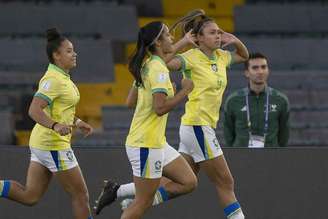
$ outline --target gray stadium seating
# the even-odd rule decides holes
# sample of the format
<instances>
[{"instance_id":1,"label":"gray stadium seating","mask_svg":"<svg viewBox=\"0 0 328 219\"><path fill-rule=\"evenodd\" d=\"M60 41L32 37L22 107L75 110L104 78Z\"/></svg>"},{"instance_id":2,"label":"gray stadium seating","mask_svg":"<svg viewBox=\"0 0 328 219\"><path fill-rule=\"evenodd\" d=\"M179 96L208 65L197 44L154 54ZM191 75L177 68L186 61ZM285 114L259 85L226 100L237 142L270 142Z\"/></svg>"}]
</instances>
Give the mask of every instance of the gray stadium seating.
<instances>
[{"instance_id":1,"label":"gray stadium seating","mask_svg":"<svg viewBox=\"0 0 328 219\"><path fill-rule=\"evenodd\" d=\"M27 35L44 34L46 30L52 27L58 27L63 33L67 33L81 35L99 35L107 39L115 41L132 42L136 40L138 28L136 12L134 7L130 6L110 6L87 4L78 6L74 5L69 5L64 7L61 5L52 5L51 7L46 5L33 5L21 3L15 3L11 4L1 4L0 23L0 35L11 35L20 34ZM12 16L16 14L20 16Z\"/></svg>"},{"instance_id":2,"label":"gray stadium seating","mask_svg":"<svg viewBox=\"0 0 328 219\"><path fill-rule=\"evenodd\" d=\"M295 71L289 70L271 70L270 73L268 82L270 86L282 90L293 90L300 89L309 90L307 89L323 90L328 88L327 83L328 85L328 70L293 70ZM227 72L228 80L228 86L227 88L229 92L233 91L240 88L246 87L247 83L247 80L245 76L243 71L231 70ZM269 59L269 65L271 66L272 64Z\"/></svg>"},{"instance_id":3,"label":"gray stadium seating","mask_svg":"<svg viewBox=\"0 0 328 219\"><path fill-rule=\"evenodd\" d=\"M20 86L26 87L30 87L34 85L37 85L38 82L42 76L44 72L33 73L25 72L21 72L11 71L13 72L7 71L0 71L0 85L3 86L12 86L16 88Z\"/></svg>"},{"instance_id":4,"label":"gray stadium seating","mask_svg":"<svg viewBox=\"0 0 328 219\"><path fill-rule=\"evenodd\" d=\"M249 33L305 33L328 32L328 27L325 21L328 21L328 6L321 5L291 4L256 4L254 5L247 5L236 7L234 11L235 27L236 32Z\"/></svg>"},{"instance_id":5,"label":"gray stadium seating","mask_svg":"<svg viewBox=\"0 0 328 219\"><path fill-rule=\"evenodd\" d=\"M0 53L0 71L17 72L11 76L10 73L1 74L0 78L4 78L9 83L20 83L23 81L37 78L44 73L47 67L48 63L46 52L46 44L45 39L20 39L16 40L4 39L0 40L0 49L7 52ZM73 42L75 50L78 54L77 68L72 71L72 77L75 82L108 82L114 80L114 65L110 41L85 39L84 40L74 39L69 39ZM26 75L29 73L37 75L30 78ZM19 72L23 74L19 77Z\"/></svg>"},{"instance_id":6,"label":"gray stadium seating","mask_svg":"<svg viewBox=\"0 0 328 219\"><path fill-rule=\"evenodd\" d=\"M125 106L104 106L102 109L102 114L103 126L104 130L115 129L115 128L122 129L129 129L133 116L134 110L130 109Z\"/></svg>"},{"instance_id":7,"label":"gray stadium seating","mask_svg":"<svg viewBox=\"0 0 328 219\"><path fill-rule=\"evenodd\" d=\"M328 128L324 127L325 128L318 127L318 128L298 129L292 129L291 128L289 145L292 146L327 146L328 144L327 135L328 137Z\"/></svg>"},{"instance_id":8,"label":"gray stadium seating","mask_svg":"<svg viewBox=\"0 0 328 219\"><path fill-rule=\"evenodd\" d=\"M259 3L263 4L264 2L264 4L271 3L297 3L295 4L304 3L310 4L313 3L324 3L326 2L327 4L327 0L246 0L247 5L249 3L253 4L254 3Z\"/></svg>"},{"instance_id":9,"label":"gray stadium seating","mask_svg":"<svg viewBox=\"0 0 328 219\"><path fill-rule=\"evenodd\" d=\"M14 136L14 122L13 115L10 109L8 109L1 107L0 110L0 119L1 123L0 136L0 145L6 145L13 144Z\"/></svg>"},{"instance_id":10,"label":"gray stadium seating","mask_svg":"<svg viewBox=\"0 0 328 219\"><path fill-rule=\"evenodd\" d=\"M10 97L6 95L0 95L0 109L6 107L10 106L11 102Z\"/></svg>"},{"instance_id":11,"label":"gray stadium seating","mask_svg":"<svg viewBox=\"0 0 328 219\"><path fill-rule=\"evenodd\" d=\"M137 6L138 16L151 17L162 17L163 15L162 3L161 0L150 0L152 1L146 0L122 0L120 4Z\"/></svg>"},{"instance_id":12,"label":"gray stadium seating","mask_svg":"<svg viewBox=\"0 0 328 219\"><path fill-rule=\"evenodd\" d=\"M328 112L327 107L323 108L313 108L310 107L306 108L299 108L301 109L291 111L290 115L291 123L294 124L297 128L297 126L306 128L306 126L311 127L327 127L328 129Z\"/></svg>"},{"instance_id":13,"label":"gray stadium seating","mask_svg":"<svg viewBox=\"0 0 328 219\"><path fill-rule=\"evenodd\" d=\"M307 107L311 107L319 109L322 108L326 108L328 105L327 99L328 95L328 90L317 90L313 89L311 90L283 90L283 93L285 93L289 99L292 108L293 107L302 109L306 109Z\"/></svg>"},{"instance_id":14,"label":"gray stadium seating","mask_svg":"<svg viewBox=\"0 0 328 219\"><path fill-rule=\"evenodd\" d=\"M324 48L328 48L328 38L291 38L269 37L245 37L240 37L247 47L250 52L260 52L264 54L268 57L271 68L272 69L328 69L328 63L325 58L326 56ZM241 66L232 66L232 69L237 69L242 67Z\"/></svg>"}]
</instances>

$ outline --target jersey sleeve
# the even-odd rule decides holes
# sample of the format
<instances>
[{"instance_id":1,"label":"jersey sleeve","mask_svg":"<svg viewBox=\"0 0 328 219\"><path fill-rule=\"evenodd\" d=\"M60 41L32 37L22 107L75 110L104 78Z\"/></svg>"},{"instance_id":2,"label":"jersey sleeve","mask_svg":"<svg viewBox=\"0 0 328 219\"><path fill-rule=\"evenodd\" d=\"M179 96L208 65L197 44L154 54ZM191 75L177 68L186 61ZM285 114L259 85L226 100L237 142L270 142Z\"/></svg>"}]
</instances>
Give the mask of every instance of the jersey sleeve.
<instances>
[{"instance_id":1,"label":"jersey sleeve","mask_svg":"<svg viewBox=\"0 0 328 219\"><path fill-rule=\"evenodd\" d=\"M150 86L152 93L163 93L168 94L169 85L170 83L170 79L168 71L166 69L158 67L157 68L155 67L156 68L152 70L149 78Z\"/></svg>"},{"instance_id":2,"label":"jersey sleeve","mask_svg":"<svg viewBox=\"0 0 328 219\"><path fill-rule=\"evenodd\" d=\"M191 78L191 74L192 62L190 62L190 56L189 58L188 53L185 53L181 54L177 54L176 57L180 60L181 64L181 68L180 71L183 72L184 76L184 77L189 78Z\"/></svg>"},{"instance_id":3,"label":"jersey sleeve","mask_svg":"<svg viewBox=\"0 0 328 219\"><path fill-rule=\"evenodd\" d=\"M50 105L51 105L55 98L57 98L60 94L61 89L60 88L60 83L54 78L45 78L40 80L39 85L38 91L36 92L34 96L41 98L49 103L47 104Z\"/></svg>"}]
</instances>

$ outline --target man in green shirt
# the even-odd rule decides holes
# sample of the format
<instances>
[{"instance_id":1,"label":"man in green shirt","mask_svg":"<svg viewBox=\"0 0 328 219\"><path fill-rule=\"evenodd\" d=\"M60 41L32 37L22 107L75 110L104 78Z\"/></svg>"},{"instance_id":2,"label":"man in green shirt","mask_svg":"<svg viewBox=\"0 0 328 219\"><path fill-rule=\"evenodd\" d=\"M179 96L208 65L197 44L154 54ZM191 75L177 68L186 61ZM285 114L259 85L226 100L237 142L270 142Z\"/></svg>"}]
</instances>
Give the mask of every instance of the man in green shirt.
<instances>
[{"instance_id":1,"label":"man in green shirt","mask_svg":"<svg viewBox=\"0 0 328 219\"><path fill-rule=\"evenodd\" d=\"M272 147L282 147L287 146L289 135L289 102L287 97L279 91L268 86L267 81L269 74L269 70L266 56L259 53L253 53L255 54L250 54L249 59L245 64L245 75L249 81L248 87L236 91L229 95L225 103L224 110L224 135L226 146L231 147L249 147L253 148Z\"/></svg>"}]
</instances>

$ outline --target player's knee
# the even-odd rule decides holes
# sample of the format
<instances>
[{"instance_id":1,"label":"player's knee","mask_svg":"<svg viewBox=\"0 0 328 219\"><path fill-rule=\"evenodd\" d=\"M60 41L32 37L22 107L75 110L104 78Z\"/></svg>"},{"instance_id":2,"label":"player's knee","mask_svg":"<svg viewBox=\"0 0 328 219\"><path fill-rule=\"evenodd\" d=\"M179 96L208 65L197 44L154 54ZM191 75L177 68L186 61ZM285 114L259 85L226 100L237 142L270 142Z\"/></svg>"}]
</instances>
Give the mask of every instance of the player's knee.
<instances>
[{"instance_id":1,"label":"player's knee","mask_svg":"<svg viewBox=\"0 0 328 219\"><path fill-rule=\"evenodd\" d=\"M30 207L34 206L39 202L40 198L41 197L33 196L35 197L31 196L26 200L25 200L24 204L27 206L31 206Z\"/></svg>"},{"instance_id":2,"label":"player's knee","mask_svg":"<svg viewBox=\"0 0 328 219\"><path fill-rule=\"evenodd\" d=\"M189 193L193 191L197 188L198 184L198 181L196 176L191 176L193 177L189 177L189 178L185 184L185 187L186 193Z\"/></svg>"}]
</instances>

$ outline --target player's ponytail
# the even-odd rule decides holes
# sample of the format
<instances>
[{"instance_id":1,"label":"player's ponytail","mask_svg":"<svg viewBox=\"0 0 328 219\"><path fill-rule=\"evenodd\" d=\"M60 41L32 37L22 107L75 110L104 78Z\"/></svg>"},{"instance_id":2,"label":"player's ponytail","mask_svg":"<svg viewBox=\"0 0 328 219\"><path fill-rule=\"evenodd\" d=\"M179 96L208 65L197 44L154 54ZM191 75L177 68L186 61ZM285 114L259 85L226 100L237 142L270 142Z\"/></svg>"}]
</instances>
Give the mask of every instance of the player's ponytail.
<instances>
[{"instance_id":1,"label":"player's ponytail","mask_svg":"<svg viewBox=\"0 0 328 219\"><path fill-rule=\"evenodd\" d=\"M142 75L141 74L144 61L145 58L148 51L150 52L154 52L155 50L155 41L159 39L160 38L163 31L164 24L161 22L151 22L145 26L140 29L138 35L138 39L136 49L129 62L129 70L132 74L135 79L137 87L145 85L143 83Z\"/></svg>"},{"instance_id":2,"label":"player's ponytail","mask_svg":"<svg viewBox=\"0 0 328 219\"><path fill-rule=\"evenodd\" d=\"M56 28L51 28L46 31L47 44L47 48L46 49L49 62L54 64L53 53L56 52L61 45L61 43L67 39L67 38L63 36L58 32Z\"/></svg>"},{"instance_id":3,"label":"player's ponytail","mask_svg":"<svg viewBox=\"0 0 328 219\"><path fill-rule=\"evenodd\" d=\"M176 29L181 28L182 32L183 35L192 30L192 33L195 34L201 33L203 26L206 22L212 21L214 20L206 16L204 10L200 9L196 9L196 10L191 11L181 18L176 21L170 28L170 32L174 32Z\"/></svg>"}]
</instances>

